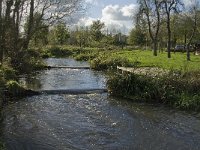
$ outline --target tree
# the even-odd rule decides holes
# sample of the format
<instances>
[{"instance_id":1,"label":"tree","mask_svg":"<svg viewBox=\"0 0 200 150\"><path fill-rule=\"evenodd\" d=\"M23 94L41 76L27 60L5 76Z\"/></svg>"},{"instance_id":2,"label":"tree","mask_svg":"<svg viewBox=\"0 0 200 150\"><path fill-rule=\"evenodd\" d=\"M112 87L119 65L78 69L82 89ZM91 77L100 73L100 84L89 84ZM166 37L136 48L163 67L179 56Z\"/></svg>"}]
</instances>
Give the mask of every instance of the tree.
<instances>
[{"instance_id":1,"label":"tree","mask_svg":"<svg viewBox=\"0 0 200 150\"><path fill-rule=\"evenodd\" d=\"M40 25L41 21L46 25L52 25L62 20L66 20L66 17L69 17L72 13L77 12L83 9L81 4L82 0L71 0L67 1L59 0L53 1L55 0L0 0L0 44L0 62L2 62L4 56L8 55L12 58L16 59L18 54L22 51L27 49L31 40L40 28L45 27ZM38 16L34 17L35 14L38 14ZM25 23L27 19L27 23Z\"/></svg>"},{"instance_id":2,"label":"tree","mask_svg":"<svg viewBox=\"0 0 200 150\"><path fill-rule=\"evenodd\" d=\"M3 54L2 41L2 26L3 28L2 23L3 23L2 16L2 6L3 0L0 0L0 65L2 65L3 61Z\"/></svg>"},{"instance_id":3,"label":"tree","mask_svg":"<svg viewBox=\"0 0 200 150\"><path fill-rule=\"evenodd\" d=\"M161 4L162 4L160 0L139 0L139 13L137 15L137 20L145 20L147 22L148 26L148 31L153 44L153 52L154 56L157 56L158 42L158 37L160 28L160 24L161 20L160 17L161 17L160 13L161 9Z\"/></svg>"},{"instance_id":4,"label":"tree","mask_svg":"<svg viewBox=\"0 0 200 150\"><path fill-rule=\"evenodd\" d=\"M36 14L35 12L34 17L32 24L32 30L34 33L31 38L30 41L30 43L34 46L45 45L49 42L47 42L49 31L49 27L48 25L44 23L44 21L40 19L41 14L37 13ZM27 31L28 29L29 19L28 17L24 26L25 33L29 32Z\"/></svg>"},{"instance_id":5,"label":"tree","mask_svg":"<svg viewBox=\"0 0 200 150\"><path fill-rule=\"evenodd\" d=\"M141 30L143 29L141 29L137 26L131 30L128 41L129 41L129 44L133 45L142 46L146 44L146 34Z\"/></svg>"},{"instance_id":6,"label":"tree","mask_svg":"<svg viewBox=\"0 0 200 150\"><path fill-rule=\"evenodd\" d=\"M187 57L187 61L190 61L190 46L193 39L196 33L197 29L197 25L199 20L198 15L200 12L198 9L199 9L199 2L196 0L192 1L193 3L190 7L187 13L185 13L186 17L189 19L186 19L192 23L191 34L187 42L186 47Z\"/></svg>"},{"instance_id":7,"label":"tree","mask_svg":"<svg viewBox=\"0 0 200 150\"><path fill-rule=\"evenodd\" d=\"M101 31L104 27L106 25L99 20L96 21L93 21L92 25L91 26L91 34L94 40L98 42L103 38L103 35Z\"/></svg>"},{"instance_id":8,"label":"tree","mask_svg":"<svg viewBox=\"0 0 200 150\"><path fill-rule=\"evenodd\" d=\"M127 43L127 37L120 32L118 34L114 35L114 40L113 44L117 46L120 46L123 50L124 47Z\"/></svg>"},{"instance_id":9,"label":"tree","mask_svg":"<svg viewBox=\"0 0 200 150\"><path fill-rule=\"evenodd\" d=\"M167 29L168 33L168 39L167 46L168 58L171 58L171 15L172 11L177 12L178 12L178 8L182 5L180 1L181 0L163 0L164 10L164 11L166 14Z\"/></svg>"},{"instance_id":10,"label":"tree","mask_svg":"<svg viewBox=\"0 0 200 150\"><path fill-rule=\"evenodd\" d=\"M55 28L55 38L57 42L57 44L64 45L62 44L66 44L69 37L70 36L68 30L64 24L58 24Z\"/></svg>"}]
</instances>

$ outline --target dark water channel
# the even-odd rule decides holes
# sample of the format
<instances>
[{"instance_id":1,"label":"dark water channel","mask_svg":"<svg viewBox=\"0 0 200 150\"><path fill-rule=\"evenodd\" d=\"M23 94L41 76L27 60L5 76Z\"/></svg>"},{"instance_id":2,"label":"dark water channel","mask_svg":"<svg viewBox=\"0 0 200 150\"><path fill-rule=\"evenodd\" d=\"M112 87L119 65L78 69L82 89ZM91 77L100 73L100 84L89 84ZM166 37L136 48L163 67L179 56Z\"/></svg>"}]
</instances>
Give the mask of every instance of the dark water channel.
<instances>
[{"instance_id":1,"label":"dark water channel","mask_svg":"<svg viewBox=\"0 0 200 150\"><path fill-rule=\"evenodd\" d=\"M200 117L186 113L159 107L149 105L132 103L128 101L110 97L107 93L102 94L93 94L71 95L42 95L25 98L10 104L3 109L4 120L3 121L3 136L8 150L64 150L71 149L84 150L88 149L95 150L103 149L114 150L146 150L160 150L164 149L168 150L196 150L200 149ZM22 79L23 83L32 88L37 90L56 89L72 89L95 88L105 88L106 77L101 73L89 70L79 69L53 69L42 71L36 75ZM89 64L77 62L71 59L47 59L49 65L86 66Z\"/></svg>"}]
</instances>

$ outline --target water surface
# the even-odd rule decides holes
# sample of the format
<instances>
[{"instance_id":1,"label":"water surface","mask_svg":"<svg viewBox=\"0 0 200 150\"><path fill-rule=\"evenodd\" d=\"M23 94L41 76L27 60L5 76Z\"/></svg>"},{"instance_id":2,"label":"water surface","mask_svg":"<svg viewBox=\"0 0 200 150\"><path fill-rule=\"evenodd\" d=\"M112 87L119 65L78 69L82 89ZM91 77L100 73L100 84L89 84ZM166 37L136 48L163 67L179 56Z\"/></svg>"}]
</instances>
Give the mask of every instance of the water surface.
<instances>
[{"instance_id":1,"label":"water surface","mask_svg":"<svg viewBox=\"0 0 200 150\"><path fill-rule=\"evenodd\" d=\"M64 150L71 149L84 150L89 149L93 150L100 149L118 150L125 149L137 149L158 150L162 149L171 150L196 150L200 149L200 120L198 116L158 106L133 103L124 99L114 98L106 94L93 94L71 95L43 95L28 97L12 103L5 107L3 111L4 118L3 123L3 136L8 150ZM64 89L103 88L105 87L106 78L103 73L87 70L52 69L43 71L34 76L28 77L23 82L28 86L37 89ZM84 66L88 65L86 62L82 63L69 59L47 59L49 65Z\"/></svg>"}]
</instances>

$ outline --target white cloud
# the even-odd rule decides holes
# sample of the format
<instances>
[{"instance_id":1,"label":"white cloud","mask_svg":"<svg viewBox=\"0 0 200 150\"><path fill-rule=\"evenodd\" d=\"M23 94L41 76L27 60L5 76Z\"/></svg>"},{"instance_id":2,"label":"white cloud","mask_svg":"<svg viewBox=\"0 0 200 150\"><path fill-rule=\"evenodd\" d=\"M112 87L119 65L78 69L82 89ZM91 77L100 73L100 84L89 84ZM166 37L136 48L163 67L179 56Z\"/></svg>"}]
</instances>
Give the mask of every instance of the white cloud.
<instances>
[{"instance_id":1,"label":"white cloud","mask_svg":"<svg viewBox=\"0 0 200 150\"><path fill-rule=\"evenodd\" d=\"M133 24L133 21L132 16L135 15L138 10L138 5L136 4L132 4L123 6L115 5L109 5L105 7L102 11L102 16L101 21L105 23L107 27L112 27L114 26L122 31L128 30L132 28Z\"/></svg>"},{"instance_id":2,"label":"white cloud","mask_svg":"<svg viewBox=\"0 0 200 150\"><path fill-rule=\"evenodd\" d=\"M98 19L105 23L107 29L108 28L109 30L116 29L117 31L121 30L120 31L127 34L129 30L133 27L133 20L132 16L137 12L138 8L137 4L132 4L123 6L115 5L108 5L102 9L102 16L101 18L97 18L85 17L80 19L78 23L79 26L89 26L93 23L92 22ZM93 0L85 0L88 1L95 1Z\"/></svg>"},{"instance_id":3,"label":"white cloud","mask_svg":"<svg viewBox=\"0 0 200 150\"><path fill-rule=\"evenodd\" d=\"M77 25L82 26L88 26L92 25L93 21L98 20L96 18L86 17L82 18L81 18L78 23Z\"/></svg>"},{"instance_id":4,"label":"white cloud","mask_svg":"<svg viewBox=\"0 0 200 150\"><path fill-rule=\"evenodd\" d=\"M123 13L123 17L124 16L132 17L138 10L138 6L135 4L129 4L131 5L127 5L121 8L121 12Z\"/></svg>"},{"instance_id":5,"label":"white cloud","mask_svg":"<svg viewBox=\"0 0 200 150\"><path fill-rule=\"evenodd\" d=\"M122 11L123 8L119 8L121 7L118 5L110 5L106 6L105 8L103 8L102 12L102 16L103 20L129 20L130 18L124 15Z\"/></svg>"}]
</instances>

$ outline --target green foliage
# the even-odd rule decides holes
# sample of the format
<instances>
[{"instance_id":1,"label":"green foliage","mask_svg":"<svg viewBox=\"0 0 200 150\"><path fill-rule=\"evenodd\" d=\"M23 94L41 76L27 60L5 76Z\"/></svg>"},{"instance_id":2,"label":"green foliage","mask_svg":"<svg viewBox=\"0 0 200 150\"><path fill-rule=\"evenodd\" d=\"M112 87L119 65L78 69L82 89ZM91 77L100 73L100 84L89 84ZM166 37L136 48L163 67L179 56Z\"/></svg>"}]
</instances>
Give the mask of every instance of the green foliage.
<instances>
[{"instance_id":1,"label":"green foliage","mask_svg":"<svg viewBox=\"0 0 200 150\"><path fill-rule=\"evenodd\" d=\"M86 61L91 60L97 57L95 56L99 54L95 53L80 53L80 54L75 56L75 58L74 56L75 60L82 61Z\"/></svg>"},{"instance_id":2,"label":"green foliage","mask_svg":"<svg viewBox=\"0 0 200 150\"><path fill-rule=\"evenodd\" d=\"M16 57L11 60L11 64L13 68L17 70L18 72L23 73L29 73L35 70L39 70L44 68L45 65L44 64L41 58L41 53L40 55L39 50L35 49L27 49L29 50L24 50L18 53Z\"/></svg>"},{"instance_id":3,"label":"green foliage","mask_svg":"<svg viewBox=\"0 0 200 150\"><path fill-rule=\"evenodd\" d=\"M48 52L51 56L56 57L67 57L73 54L71 50L66 48L55 46L51 47L48 49Z\"/></svg>"},{"instance_id":4,"label":"green foliage","mask_svg":"<svg viewBox=\"0 0 200 150\"><path fill-rule=\"evenodd\" d=\"M109 89L113 95L121 95L129 97L129 96L133 96L134 98L134 100L139 101L158 102L159 100L158 96L156 95L154 95L158 92L156 86L158 85L156 84L155 84L154 80L151 79L147 77L145 78L141 76L133 74L125 73L127 74L121 74L117 73L108 80L107 84Z\"/></svg>"},{"instance_id":5,"label":"green foliage","mask_svg":"<svg viewBox=\"0 0 200 150\"><path fill-rule=\"evenodd\" d=\"M49 36L49 40L51 44L55 44L62 45L67 43L70 36L69 32L65 25L63 24L59 24L53 28L50 32Z\"/></svg>"},{"instance_id":6,"label":"green foliage","mask_svg":"<svg viewBox=\"0 0 200 150\"><path fill-rule=\"evenodd\" d=\"M132 45L143 46L146 44L146 36L141 29L136 27L137 28L132 29L129 36L128 43Z\"/></svg>"},{"instance_id":7,"label":"green foliage","mask_svg":"<svg viewBox=\"0 0 200 150\"><path fill-rule=\"evenodd\" d=\"M91 26L91 34L93 38L95 41L100 41L103 37L103 35L101 31L104 27L106 25L99 20L96 21L93 21L93 24Z\"/></svg>"},{"instance_id":8,"label":"green foliage","mask_svg":"<svg viewBox=\"0 0 200 150\"><path fill-rule=\"evenodd\" d=\"M109 53L103 52L105 53L102 53L97 57L90 61L92 62L90 63L92 68L98 70L103 70L115 68L118 66L132 66L134 65L130 63L126 58L122 57L118 56L120 57L113 57L108 54Z\"/></svg>"},{"instance_id":9,"label":"green foliage","mask_svg":"<svg viewBox=\"0 0 200 150\"><path fill-rule=\"evenodd\" d=\"M181 95L180 93L178 100L175 104L175 106L177 106L179 108L187 110L196 110L196 111L200 110L200 95L198 94L194 94L182 93Z\"/></svg>"},{"instance_id":10,"label":"green foliage","mask_svg":"<svg viewBox=\"0 0 200 150\"><path fill-rule=\"evenodd\" d=\"M123 45L124 47L127 43L127 37L126 36L121 34L122 33L117 33L119 34L114 35L114 39L113 44L117 46L121 46L123 49Z\"/></svg>"},{"instance_id":11,"label":"green foliage","mask_svg":"<svg viewBox=\"0 0 200 150\"><path fill-rule=\"evenodd\" d=\"M0 150L6 150L4 143L3 144L0 140Z\"/></svg>"},{"instance_id":12,"label":"green foliage","mask_svg":"<svg viewBox=\"0 0 200 150\"><path fill-rule=\"evenodd\" d=\"M3 78L6 80L15 80L17 78L16 75L16 71L12 68L9 66L5 66L5 64L2 68Z\"/></svg>"},{"instance_id":13,"label":"green foliage","mask_svg":"<svg viewBox=\"0 0 200 150\"><path fill-rule=\"evenodd\" d=\"M186 77L182 77L171 75L165 76L158 78L154 78L146 76L139 75L127 73L125 74L116 74L113 76L111 76L107 83L109 91L112 93L110 94L117 95L127 97L132 99L136 101L159 103L162 103L170 106L177 107L181 109L187 109L200 110L200 78L198 78L194 77L193 79Z\"/></svg>"},{"instance_id":14,"label":"green foliage","mask_svg":"<svg viewBox=\"0 0 200 150\"><path fill-rule=\"evenodd\" d=\"M6 83L6 88L8 92L9 96L18 96L23 93L24 93L25 90L17 81L11 80Z\"/></svg>"}]
</instances>

